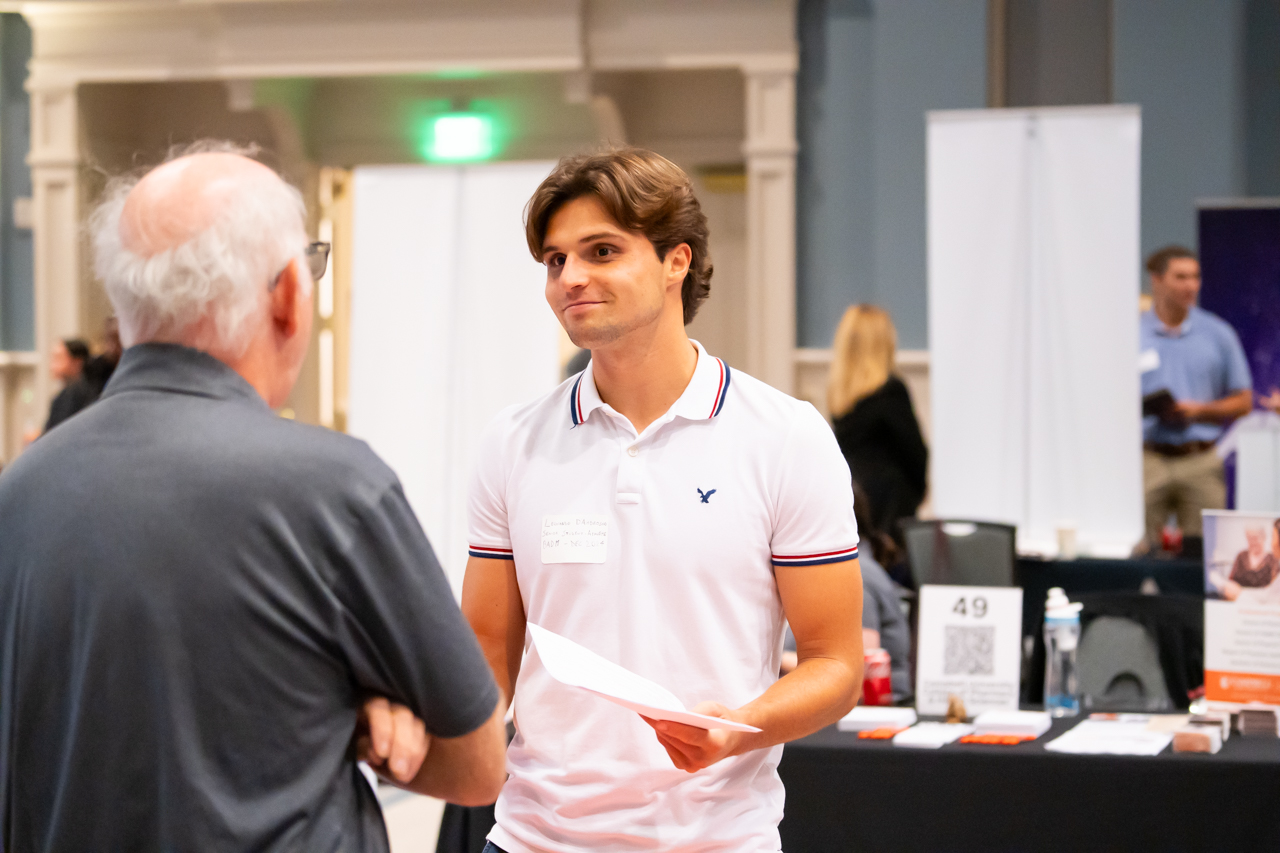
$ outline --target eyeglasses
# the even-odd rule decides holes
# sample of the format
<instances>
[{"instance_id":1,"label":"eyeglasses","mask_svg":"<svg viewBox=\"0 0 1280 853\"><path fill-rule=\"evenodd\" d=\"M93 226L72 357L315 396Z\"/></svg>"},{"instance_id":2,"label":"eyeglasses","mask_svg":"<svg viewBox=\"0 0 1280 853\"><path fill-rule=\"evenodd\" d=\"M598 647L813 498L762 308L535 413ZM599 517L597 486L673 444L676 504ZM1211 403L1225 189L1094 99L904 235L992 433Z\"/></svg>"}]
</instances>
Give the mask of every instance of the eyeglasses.
<instances>
[{"instance_id":1,"label":"eyeglasses","mask_svg":"<svg viewBox=\"0 0 1280 853\"><path fill-rule=\"evenodd\" d=\"M328 266L328 261L331 250L331 244L323 241L309 243L304 252L312 280L318 282L324 275ZM279 278L284 272L283 268L272 279L268 289L269 293L274 291Z\"/></svg>"},{"instance_id":2,"label":"eyeglasses","mask_svg":"<svg viewBox=\"0 0 1280 853\"><path fill-rule=\"evenodd\" d=\"M331 246L330 242L317 241L309 244L305 252L311 275L314 281L319 281L324 275L327 269Z\"/></svg>"}]
</instances>

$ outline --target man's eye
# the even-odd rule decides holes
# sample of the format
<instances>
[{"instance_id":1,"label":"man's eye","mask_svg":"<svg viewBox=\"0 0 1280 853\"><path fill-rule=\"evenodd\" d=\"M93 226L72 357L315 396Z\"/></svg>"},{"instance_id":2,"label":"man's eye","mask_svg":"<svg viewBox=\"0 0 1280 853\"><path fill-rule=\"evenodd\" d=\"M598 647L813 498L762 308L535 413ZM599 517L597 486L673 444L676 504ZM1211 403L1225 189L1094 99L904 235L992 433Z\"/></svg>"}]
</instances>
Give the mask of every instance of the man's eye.
<instances>
[{"instance_id":1,"label":"man's eye","mask_svg":"<svg viewBox=\"0 0 1280 853\"><path fill-rule=\"evenodd\" d=\"M595 256L599 258L607 257L613 253L613 248L606 246L600 246L595 249Z\"/></svg>"},{"instance_id":2,"label":"man's eye","mask_svg":"<svg viewBox=\"0 0 1280 853\"><path fill-rule=\"evenodd\" d=\"M553 255L546 261L546 265L550 268L558 268L563 266L565 255Z\"/></svg>"}]
</instances>

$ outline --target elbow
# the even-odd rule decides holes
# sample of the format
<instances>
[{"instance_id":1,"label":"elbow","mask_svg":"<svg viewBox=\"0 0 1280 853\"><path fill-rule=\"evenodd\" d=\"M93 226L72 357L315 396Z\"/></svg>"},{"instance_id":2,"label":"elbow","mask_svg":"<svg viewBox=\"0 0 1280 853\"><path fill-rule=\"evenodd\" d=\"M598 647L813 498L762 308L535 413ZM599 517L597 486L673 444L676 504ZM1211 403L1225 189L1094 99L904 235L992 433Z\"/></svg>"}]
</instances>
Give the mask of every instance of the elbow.
<instances>
[{"instance_id":1,"label":"elbow","mask_svg":"<svg viewBox=\"0 0 1280 853\"><path fill-rule=\"evenodd\" d=\"M477 780L455 795L446 799L456 805L466 807L480 807L493 805L498 798L505 780L505 773L500 773L490 778L483 780Z\"/></svg>"},{"instance_id":2,"label":"elbow","mask_svg":"<svg viewBox=\"0 0 1280 853\"><path fill-rule=\"evenodd\" d=\"M849 688L847 692L846 701L843 706L842 716L852 710L861 699L864 682L864 657L860 655L851 661Z\"/></svg>"},{"instance_id":3,"label":"elbow","mask_svg":"<svg viewBox=\"0 0 1280 853\"><path fill-rule=\"evenodd\" d=\"M843 701L838 705L839 716L841 718L848 714L858 703L861 698L862 688L861 679L847 691Z\"/></svg>"},{"instance_id":4,"label":"elbow","mask_svg":"<svg viewBox=\"0 0 1280 853\"><path fill-rule=\"evenodd\" d=\"M469 769L451 796L445 798L457 805L469 807L489 806L496 802L506 779L505 756L506 752L505 729L501 723L501 717L497 717L498 723L494 736L488 738L482 756L476 756Z\"/></svg>"}]
</instances>

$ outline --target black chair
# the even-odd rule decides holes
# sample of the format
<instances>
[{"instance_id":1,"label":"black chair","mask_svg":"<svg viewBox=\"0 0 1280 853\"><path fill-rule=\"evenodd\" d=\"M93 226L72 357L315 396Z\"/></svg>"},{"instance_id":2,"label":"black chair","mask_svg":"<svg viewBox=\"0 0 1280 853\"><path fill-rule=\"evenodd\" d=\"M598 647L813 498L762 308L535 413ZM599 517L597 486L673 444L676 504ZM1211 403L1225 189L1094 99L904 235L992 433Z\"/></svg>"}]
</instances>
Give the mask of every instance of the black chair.
<instances>
[{"instance_id":1,"label":"black chair","mask_svg":"<svg viewBox=\"0 0 1280 853\"><path fill-rule=\"evenodd\" d=\"M1016 526L989 522L957 520L927 520L905 519L900 524L904 537L910 569L917 588L924 584L974 585L981 586L1014 586L1016 559Z\"/></svg>"},{"instance_id":2,"label":"black chair","mask_svg":"<svg viewBox=\"0 0 1280 853\"><path fill-rule=\"evenodd\" d=\"M1158 710L1167 696L1169 708L1186 709L1191 693L1204 683L1203 639L1203 598L1183 595L1147 595L1137 592L1072 593L1071 599L1081 603L1082 640L1076 656L1088 710ZM1043 702L1045 655L1042 614L1033 635L1027 638L1034 644L1024 671L1024 702L1035 705ZM1161 678L1156 678L1152 672L1150 650L1135 629L1139 627L1154 646ZM1111 625L1095 638L1091 637L1096 622L1106 619ZM1127 651L1107 645L1124 646Z\"/></svg>"},{"instance_id":3,"label":"black chair","mask_svg":"<svg viewBox=\"0 0 1280 853\"><path fill-rule=\"evenodd\" d=\"M1158 646L1153 636L1143 625L1130 618L1104 615L1093 618L1082 634L1077 650L1078 687L1083 711L1168 712L1174 709L1162 669Z\"/></svg>"}]
</instances>

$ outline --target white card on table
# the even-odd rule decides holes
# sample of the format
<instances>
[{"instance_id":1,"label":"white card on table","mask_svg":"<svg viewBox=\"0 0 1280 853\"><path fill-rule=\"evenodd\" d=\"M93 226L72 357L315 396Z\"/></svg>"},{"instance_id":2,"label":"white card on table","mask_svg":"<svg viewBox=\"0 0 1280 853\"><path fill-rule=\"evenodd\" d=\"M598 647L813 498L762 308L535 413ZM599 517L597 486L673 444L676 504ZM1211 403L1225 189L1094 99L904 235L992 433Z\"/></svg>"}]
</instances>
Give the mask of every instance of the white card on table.
<instances>
[{"instance_id":1,"label":"white card on table","mask_svg":"<svg viewBox=\"0 0 1280 853\"><path fill-rule=\"evenodd\" d=\"M916 708L922 715L946 714L950 694L960 695L970 716L996 709L1017 710L1019 696L1021 651L1022 593L1021 588L926 585L920 591Z\"/></svg>"},{"instance_id":2,"label":"white card on table","mask_svg":"<svg viewBox=\"0 0 1280 853\"><path fill-rule=\"evenodd\" d=\"M657 683L638 675L574 642L530 622L528 627L543 666L552 677L564 684L586 690L651 719L672 721L703 729L725 729L744 732L760 732L758 728L725 719L689 712L675 695Z\"/></svg>"},{"instance_id":3,"label":"white card on table","mask_svg":"<svg viewBox=\"0 0 1280 853\"><path fill-rule=\"evenodd\" d=\"M541 558L543 564L578 563L602 564L606 561L609 521L605 515L563 514L544 516L541 534Z\"/></svg>"}]
</instances>

